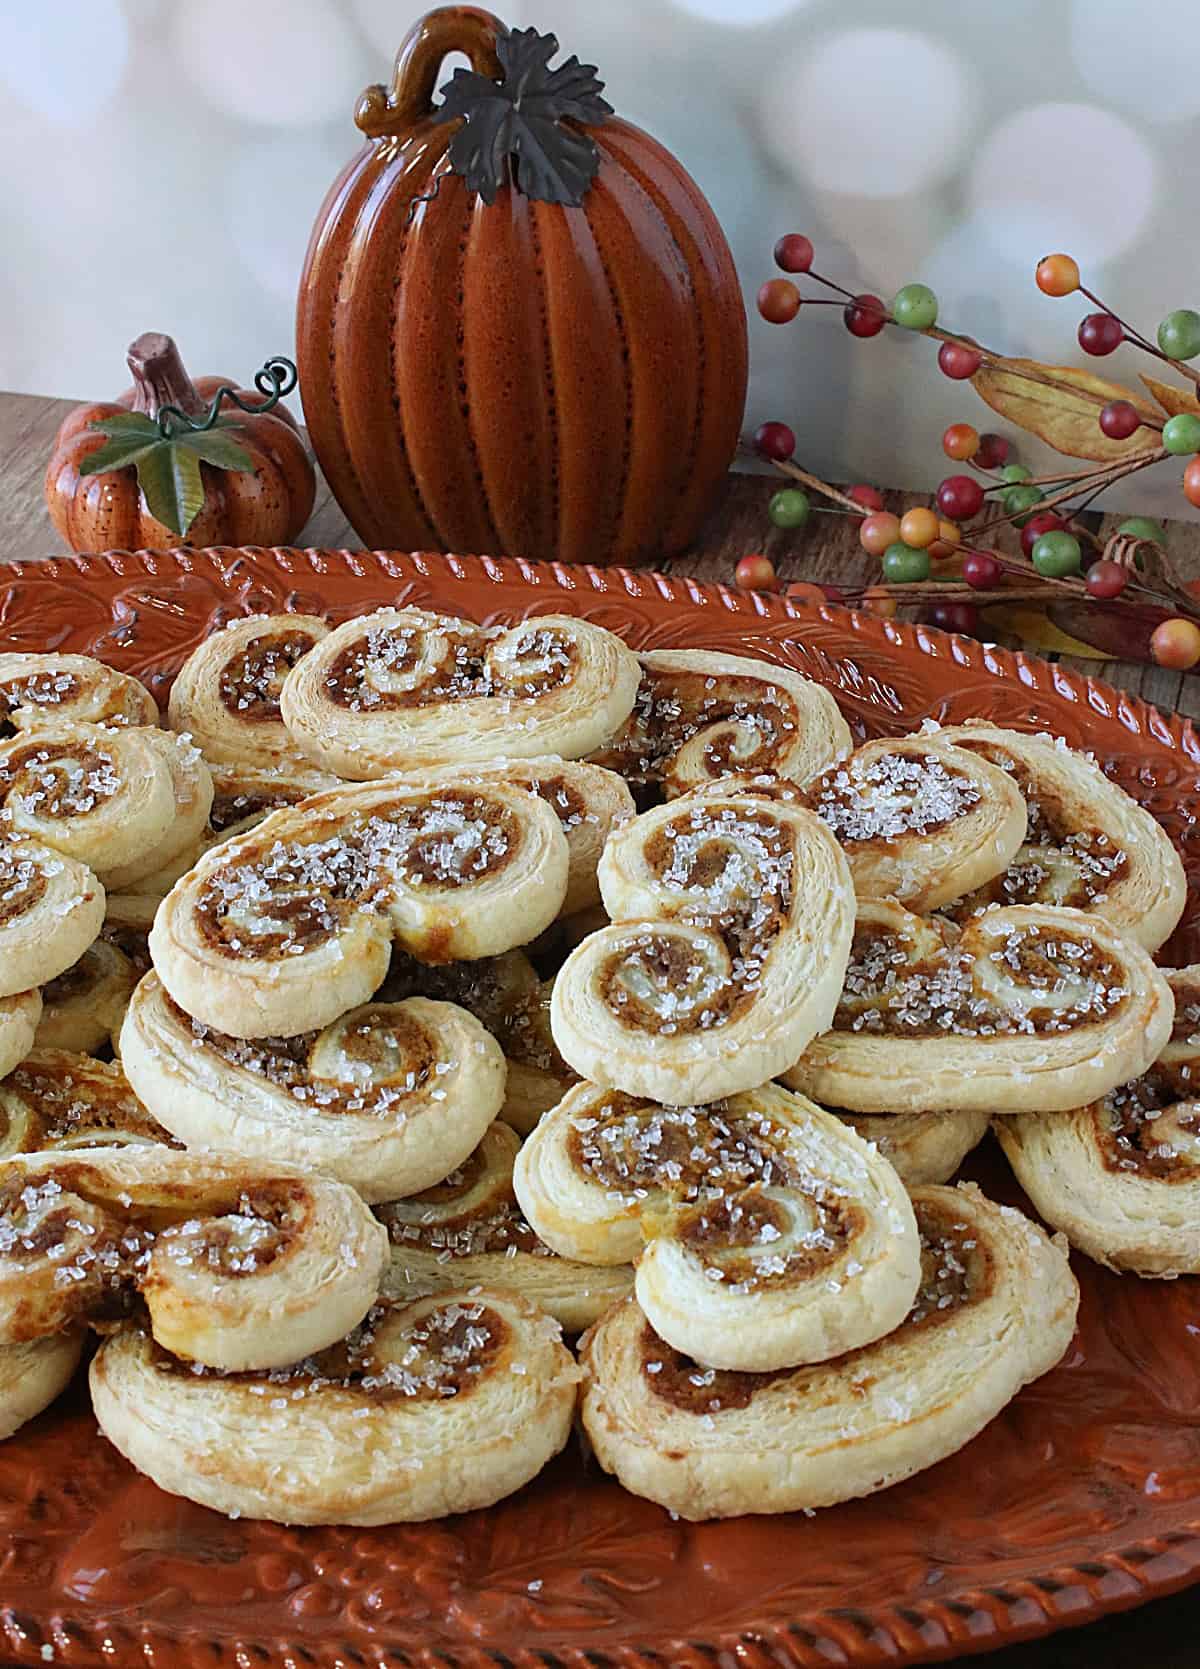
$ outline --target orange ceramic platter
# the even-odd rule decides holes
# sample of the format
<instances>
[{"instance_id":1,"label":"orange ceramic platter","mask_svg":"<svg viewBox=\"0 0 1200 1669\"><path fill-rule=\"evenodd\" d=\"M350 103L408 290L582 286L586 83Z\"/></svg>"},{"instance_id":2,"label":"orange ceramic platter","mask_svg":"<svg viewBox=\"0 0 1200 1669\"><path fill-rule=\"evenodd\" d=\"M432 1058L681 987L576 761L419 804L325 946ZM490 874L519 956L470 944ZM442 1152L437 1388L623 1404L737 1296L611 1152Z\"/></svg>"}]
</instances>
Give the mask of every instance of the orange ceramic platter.
<instances>
[{"instance_id":1,"label":"orange ceramic platter","mask_svg":"<svg viewBox=\"0 0 1200 1669\"><path fill-rule=\"evenodd\" d=\"M861 1666L934 1661L1036 1635L1136 1604L1200 1577L1200 1281L1144 1282L1076 1260L1084 1291L1078 1336L1061 1366L1028 1389L965 1451L894 1490L815 1515L688 1525L623 1491L572 1448L527 1490L492 1509L427 1525L306 1531L226 1518L158 1492L100 1438L83 1396L69 1397L0 1447L0 1654L16 1662L165 1669L350 1669L623 1666ZM1 647L90 653L143 678L162 700L183 657L216 625L237 614L292 609L343 619L384 604L413 603L491 623L564 610L613 628L635 647L714 648L788 664L832 687L856 732L868 736L970 717L1055 733L1084 748L1163 822L1185 856L1190 909L1164 960L1200 960L1200 740L1190 723L1038 659L836 609L813 609L654 574L383 553L224 549L76 558L0 568ZM987 1186L1017 1197L996 1156L983 1157Z\"/></svg>"}]
</instances>

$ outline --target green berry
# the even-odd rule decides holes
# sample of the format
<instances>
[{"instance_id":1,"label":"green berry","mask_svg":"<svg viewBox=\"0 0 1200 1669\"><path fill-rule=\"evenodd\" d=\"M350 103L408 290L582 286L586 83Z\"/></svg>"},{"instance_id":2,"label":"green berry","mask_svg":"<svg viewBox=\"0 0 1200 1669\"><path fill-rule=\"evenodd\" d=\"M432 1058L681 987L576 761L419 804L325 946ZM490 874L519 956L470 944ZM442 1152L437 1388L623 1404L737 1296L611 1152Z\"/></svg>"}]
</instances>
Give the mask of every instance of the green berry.
<instances>
[{"instance_id":1,"label":"green berry","mask_svg":"<svg viewBox=\"0 0 1200 1669\"><path fill-rule=\"evenodd\" d=\"M1170 359L1179 360L1191 359L1200 353L1200 313L1190 309L1177 309L1168 314L1158 326L1157 339L1160 350Z\"/></svg>"},{"instance_id":2,"label":"green berry","mask_svg":"<svg viewBox=\"0 0 1200 1669\"><path fill-rule=\"evenodd\" d=\"M811 504L808 496L803 490L795 488L778 491L770 500L769 515L773 524L778 527L788 529L796 529L804 526L808 520L811 512Z\"/></svg>"},{"instance_id":3,"label":"green berry","mask_svg":"<svg viewBox=\"0 0 1200 1669\"><path fill-rule=\"evenodd\" d=\"M1030 480L1032 472L1024 466L1014 463L1005 466L1001 472L1001 478L1006 482L1013 484L1019 484Z\"/></svg>"},{"instance_id":4,"label":"green berry","mask_svg":"<svg viewBox=\"0 0 1200 1669\"><path fill-rule=\"evenodd\" d=\"M1131 538L1151 542L1160 546L1164 546L1166 538L1165 529L1158 523L1147 517L1141 516L1134 516L1123 522L1117 530L1119 534Z\"/></svg>"},{"instance_id":5,"label":"green berry","mask_svg":"<svg viewBox=\"0 0 1200 1669\"><path fill-rule=\"evenodd\" d=\"M919 331L931 327L936 321L938 310L937 298L933 291L923 284L911 283L901 288L896 294L891 305L891 314L895 323L907 329Z\"/></svg>"},{"instance_id":6,"label":"green berry","mask_svg":"<svg viewBox=\"0 0 1200 1669\"><path fill-rule=\"evenodd\" d=\"M1164 425L1162 433L1163 443L1167 450L1174 455L1185 455L1200 451L1200 416L1189 413L1181 413L1168 418Z\"/></svg>"},{"instance_id":7,"label":"green berry","mask_svg":"<svg viewBox=\"0 0 1200 1669\"><path fill-rule=\"evenodd\" d=\"M1048 532L1040 536L1034 544L1031 555L1034 568L1045 577L1061 577L1078 573L1081 567L1081 548L1078 540L1071 534L1061 530Z\"/></svg>"},{"instance_id":8,"label":"green berry","mask_svg":"<svg viewBox=\"0 0 1200 1669\"><path fill-rule=\"evenodd\" d=\"M888 546L882 558L882 567L885 578L892 583L920 582L928 578L930 571L930 558L927 550L911 546L900 540Z\"/></svg>"},{"instance_id":9,"label":"green berry","mask_svg":"<svg viewBox=\"0 0 1200 1669\"><path fill-rule=\"evenodd\" d=\"M1039 488L1028 484L1018 484L1009 488L1003 496L1003 506L1006 514L1013 519L1016 527L1023 527L1037 504L1041 502L1045 495Z\"/></svg>"}]
</instances>

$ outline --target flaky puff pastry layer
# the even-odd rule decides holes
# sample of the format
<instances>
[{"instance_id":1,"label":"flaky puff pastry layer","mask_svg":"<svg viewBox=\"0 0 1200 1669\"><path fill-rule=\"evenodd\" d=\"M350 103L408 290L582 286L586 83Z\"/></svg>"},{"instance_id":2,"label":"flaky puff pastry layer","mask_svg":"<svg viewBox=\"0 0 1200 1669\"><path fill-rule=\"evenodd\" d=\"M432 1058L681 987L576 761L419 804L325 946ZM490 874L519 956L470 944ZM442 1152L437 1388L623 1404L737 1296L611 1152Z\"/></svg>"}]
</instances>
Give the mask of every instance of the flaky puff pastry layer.
<instances>
[{"instance_id":1,"label":"flaky puff pastry layer","mask_svg":"<svg viewBox=\"0 0 1200 1669\"><path fill-rule=\"evenodd\" d=\"M873 1493L921 1471L963 1447L1028 1383L1054 1367L1072 1338L1079 1294L1063 1248L1016 1210L993 1204L972 1186L918 1188L912 1197L922 1238L922 1284L908 1317L888 1336L830 1362L771 1375L715 1372L670 1349L631 1299L610 1312L581 1341L582 1421L601 1464L627 1488L691 1520L814 1509Z\"/></svg>"},{"instance_id":2,"label":"flaky puff pastry layer","mask_svg":"<svg viewBox=\"0 0 1200 1669\"><path fill-rule=\"evenodd\" d=\"M173 1003L153 972L138 985L122 1030L120 1058L140 1100L189 1148L206 1148L266 1163L279 1156L340 1179L369 1201L394 1199L437 1183L469 1155L501 1108L505 1091L505 1063L501 1047L463 1007L416 997L398 1003L374 1002L355 1007L321 1030L292 1038L236 1039L193 1020Z\"/></svg>"},{"instance_id":3,"label":"flaky puff pastry layer","mask_svg":"<svg viewBox=\"0 0 1200 1669\"><path fill-rule=\"evenodd\" d=\"M0 996L10 997L53 980L73 966L99 933L105 916L105 891L94 872L82 863L36 840L0 837Z\"/></svg>"},{"instance_id":4,"label":"flaky puff pastry layer","mask_svg":"<svg viewBox=\"0 0 1200 1669\"><path fill-rule=\"evenodd\" d=\"M372 1525L426 1520L491 1505L527 1483L568 1440L580 1374L553 1320L513 1292L477 1287L380 1308L338 1347L267 1376L195 1375L159 1351L147 1334L128 1329L104 1341L92 1364L90 1378L94 1412L107 1438L159 1487L225 1513L286 1523Z\"/></svg>"},{"instance_id":5,"label":"flaky puff pastry layer","mask_svg":"<svg viewBox=\"0 0 1200 1669\"><path fill-rule=\"evenodd\" d=\"M927 912L1006 871L1026 835L1026 804L1010 775L977 754L953 747L937 733L868 741L809 785L803 799L826 823L844 848L859 899L893 899L919 912Z\"/></svg>"},{"instance_id":6,"label":"flaky puff pastry layer","mask_svg":"<svg viewBox=\"0 0 1200 1669\"><path fill-rule=\"evenodd\" d=\"M1029 821L1025 840L1010 866L991 882L949 907L958 921L989 904L1048 904L1080 908L1106 918L1117 930L1153 952L1176 928L1186 905L1187 887L1181 858L1163 828L1129 794L1108 779L1093 759L1047 736L1032 736L980 722L940 730L942 739L979 755L1008 772L1026 800Z\"/></svg>"},{"instance_id":7,"label":"flaky puff pastry layer","mask_svg":"<svg viewBox=\"0 0 1200 1669\"><path fill-rule=\"evenodd\" d=\"M0 655L0 710L15 729L24 732L63 721L115 726L152 726L158 723L158 709L152 695L138 680L90 657L72 654L7 652Z\"/></svg>"},{"instance_id":8,"label":"flaky puff pastry layer","mask_svg":"<svg viewBox=\"0 0 1200 1669\"><path fill-rule=\"evenodd\" d=\"M589 936L570 954L556 978L551 1007L552 1035L563 1058L583 1079L668 1103L696 1102L757 1087L786 1068L810 1039L827 1028L836 1009L853 928L854 894L845 857L827 827L810 810L745 794L707 790L655 808L613 832L598 870L604 902L613 924Z\"/></svg>"},{"instance_id":9,"label":"flaky puff pastry layer","mask_svg":"<svg viewBox=\"0 0 1200 1669\"><path fill-rule=\"evenodd\" d=\"M107 1046L114 1031L119 1029L138 977L132 962L116 943L99 936L72 966L42 987L43 1008L35 1039L35 1048L63 1050L88 1054Z\"/></svg>"},{"instance_id":10,"label":"flaky puff pastry layer","mask_svg":"<svg viewBox=\"0 0 1200 1669\"><path fill-rule=\"evenodd\" d=\"M566 838L555 812L537 795L498 781L456 787L412 778L333 790L271 814L253 830L221 842L175 886L157 911L149 941L154 964L169 994L185 1011L207 1024L241 1037L291 1036L323 1026L372 995L387 972L393 940L424 962L441 963L498 954L532 938L557 916L565 892L569 862Z\"/></svg>"},{"instance_id":11,"label":"flaky puff pastry layer","mask_svg":"<svg viewBox=\"0 0 1200 1669\"><path fill-rule=\"evenodd\" d=\"M69 1384L81 1360L85 1332L81 1327L54 1336L0 1347L0 1440L8 1438L53 1402Z\"/></svg>"},{"instance_id":12,"label":"flaky puff pastry layer","mask_svg":"<svg viewBox=\"0 0 1200 1669\"><path fill-rule=\"evenodd\" d=\"M537 1236L517 1205L512 1178L520 1139L506 1123L493 1123L472 1155L434 1188L375 1208L392 1242L391 1260L383 1288L385 1295L401 1299L416 1292L475 1287L476 1283L515 1290L536 1303L572 1333L592 1324L613 1302L631 1292L634 1272L628 1264L610 1268L559 1256Z\"/></svg>"},{"instance_id":13,"label":"flaky puff pastry layer","mask_svg":"<svg viewBox=\"0 0 1200 1669\"><path fill-rule=\"evenodd\" d=\"M875 1145L881 1155L891 1164L907 1187L945 1183L954 1178L967 1155L976 1147L986 1134L991 1117L985 1109L866 1115L836 1109L837 1115L865 1141Z\"/></svg>"},{"instance_id":14,"label":"flaky puff pastry layer","mask_svg":"<svg viewBox=\"0 0 1200 1669\"><path fill-rule=\"evenodd\" d=\"M87 1319L104 1319L140 1295L157 1341L179 1356L230 1370L275 1367L333 1343L361 1320L375 1298L387 1251L387 1236L357 1194L338 1182L280 1163L267 1167L148 1145L27 1153L0 1161L0 1344L16 1343L56 1333Z\"/></svg>"},{"instance_id":15,"label":"flaky puff pastry layer","mask_svg":"<svg viewBox=\"0 0 1200 1669\"><path fill-rule=\"evenodd\" d=\"M1110 1268L1161 1277L1200 1273L1200 964L1167 973L1177 1003L1173 1036L1147 1072L1091 1104L1065 1113L1020 1115L992 1120L995 1132L1017 1177L1041 1216L1088 1256Z\"/></svg>"},{"instance_id":16,"label":"flaky puff pastry layer","mask_svg":"<svg viewBox=\"0 0 1200 1669\"><path fill-rule=\"evenodd\" d=\"M707 651L667 650L640 655L641 680L632 714L593 759L640 785L658 785L672 798L730 774L771 772L803 784L852 750L852 736L829 690L791 670L765 661Z\"/></svg>"},{"instance_id":17,"label":"flaky puff pastry layer","mask_svg":"<svg viewBox=\"0 0 1200 1669\"><path fill-rule=\"evenodd\" d=\"M188 734L210 762L267 768L301 769L309 763L291 741L280 716L279 699L284 680L301 658L329 632L326 622L320 617L286 613L236 618L201 642L181 667L169 695L168 722L174 731Z\"/></svg>"},{"instance_id":18,"label":"flaky puff pastry layer","mask_svg":"<svg viewBox=\"0 0 1200 1669\"><path fill-rule=\"evenodd\" d=\"M156 1120L131 1089L119 1062L104 1062L82 1053L40 1048L30 1053L0 1082L0 1157L48 1150L154 1144L177 1147L171 1133Z\"/></svg>"},{"instance_id":19,"label":"flaky puff pastry layer","mask_svg":"<svg viewBox=\"0 0 1200 1669\"><path fill-rule=\"evenodd\" d=\"M563 615L545 615L511 627L488 627L412 608L384 609L341 625L300 661L283 684L280 709L293 741L316 764L349 779L365 780L437 764L551 755L578 759L605 743L632 711L640 676L637 658L617 636L591 623Z\"/></svg>"},{"instance_id":20,"label":"flaky puff pastry layer","mask_svg":"<svg viewBox=\"0 0 1200 1669\"><path fill-rule=\"evenodd\" d=\"M663 1107L582 1084L542 1120L517 1157L513 1183L521 1208L538 1235L560 1255L600 1263L637 1262L635 1296L659 1334L676 1348L716 1368L763 1371L831 1357L883 1335L904 1319L916 1291L921 1264L916 1227L907 1193L893 1168L836 1117L772 1084L707 1106Z\"/></svg>"},{"instance_id":21,"label":"flaky puff pastry layer","mask_svg":"<svg viewBox=\"0 0 1200 1669\"><path fill-rule=\"evenodd\" d=\"M813 1041L783 1081L824 1104L856 1112L937 1111L947 1106L1004 1112L1068 1110L1084 1097L1097 1098L1148 1068L1170 1036L1175 1002L1169 985L1141 946L1122 937L1104 919L1073 909L1031 906L992 909L968 921L961 933L943 918L915 916L898 905L864 901L859 907L853 950L832 1028Z\"/></svg>"},{"instance_id":22,"label":"flaky puff pastry layer","mask_svg":"<svg viewBox=\"0 0 1200 1669\"><path fill-rule=\"evenodd\" d=\"M0 743L0 803L5 828L19 837L37 841L91 868L107 889L122 891L194 846L205 826L212 799L212 780L196 747L156 727L119 728L58 721Z\"/></svg>"}]
</instances>

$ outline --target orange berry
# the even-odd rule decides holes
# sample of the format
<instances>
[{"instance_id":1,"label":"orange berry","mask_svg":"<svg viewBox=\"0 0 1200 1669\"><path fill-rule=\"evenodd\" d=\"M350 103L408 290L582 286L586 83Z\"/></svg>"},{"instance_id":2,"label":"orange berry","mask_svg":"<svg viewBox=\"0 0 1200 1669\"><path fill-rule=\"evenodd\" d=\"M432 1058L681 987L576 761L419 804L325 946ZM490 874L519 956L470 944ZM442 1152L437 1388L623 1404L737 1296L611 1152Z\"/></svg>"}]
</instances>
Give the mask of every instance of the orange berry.
<instances>
[{"instance_id":1,"label":"orange berry","mask_svg":"<svg viewBox=\"0 0 1200 1669\"><path fill-rule=\"evenodd\" d=\"M900 519L890 512L883 511L873 513L865 517L860 525L859 540L863 548L872 556L881 556L891 544L900 539Z\"/></svg>"},{"instance_id":2,"label":"orange berry","mask_svg":"<svg viewBox=\"0 0 1200 1669\"><path fill-rule=\"evenodd\" d=\"M971 425L966 423L957 423L949 426L944 432L942 442L944 454L955 461L965 461L974 457L979 448L980 442L979 432Z\"/></svg>"},{"instance_id":3,"label":"orange berry","mask_svg":"<svg viewBox=\"0 0 1200 1669\"><path fill-rule=\"evenodd\" d=\"M806 582L792 582L786 586L784 595L788 598L796 602L821 606L828 600L825 593L820 586Z\"/></svg>"},{"instance_id":4,"label":"orange berry","mask_svg":"<svg viewBox=\"0 0 1200 1669\"><path fill-rule=\"evenodd\" d=\"M957 524L947 519L939 519L938 528L938 537L928 548L930 556L936 560L945 560L953 554L961 542L961 532Z\"/></svg>"},{"instance_id":5,"label":"orange berry","mask_svg":"<svg viewBox=\"0 0 1200 1669\"><path fill-rule=\"evenodd\" d=\"M880 618L890 618L896 615L898 607L897 599L884 586L872 586L865 591L858 606L863 611Z\"/></svg>"},{"instance_id":6,"label":"orange berry","mask_svg":"<svg viewBox=\"0 0 1200 1669\"><path fill-rule=\"evenodd\" d=\"M735 569L735 581L738 587L745 590L775 591L779 589L779 583L773 563L764 553L752 553L744 556L738 562Z\"/></svg>"},{"instance_id":7,"label":"orange berry","mask_svg":"<svg viewBox=\"0 0 1200 1669\"><path fill-rule=\"evenodd\" d=\"M905 512L900 521L900 540L913 548L922 549L929 547L939 536L939 518L934 510L923 507L917 507Z\"/></svg>"},{"instance_id":8,"label":"orange berry","mask_svg":"<svg viewBox=\"0 0 1200 1669\"><path fill-rule=\"evenodd\" d=\"M1192 504L1200 507L1200 454L1191 459L1184 472L1183 481L1184 494Z\"/></svg>"},{"instance_id":9,"label":"orange berry","mask_svg":"<svg viewBox=\"0 0 1200 1669\"><path fill-rule=\"evenodd\" d=\"M1151 655L1158 665L1175 670L1186 670L1195 666L1200 660L1200 627L1187 619L1176 617L1163 622L1154 630L1150 640Z\"/></svg>"},{"instance_id":10,"label":"orange berry","mask_svg":"<svg viewBox=\"0 0 1200 1669\"><path fill-rule=\"evenodd\" d=\"M1042 292L1052 297L1062 297L1075 292L1080 287L1080 273L1076 261L1067 254L1058 253L1046 256L1038 264L1035 275L1037 285Z\"/></svg>"},{"instance_id":11,"label":"orange berry","mask_svg":"<svg viewBox=\"0 0 1200 1669\"><path fill-rule=\"evenodd\" d=\"M788 279L777 278L766 281L760 288L757 295L757 305L760 315L769 322L777 324L787 323L795 318L801 307L802 298L797 286Z\"/></svg>"}]
</instances>

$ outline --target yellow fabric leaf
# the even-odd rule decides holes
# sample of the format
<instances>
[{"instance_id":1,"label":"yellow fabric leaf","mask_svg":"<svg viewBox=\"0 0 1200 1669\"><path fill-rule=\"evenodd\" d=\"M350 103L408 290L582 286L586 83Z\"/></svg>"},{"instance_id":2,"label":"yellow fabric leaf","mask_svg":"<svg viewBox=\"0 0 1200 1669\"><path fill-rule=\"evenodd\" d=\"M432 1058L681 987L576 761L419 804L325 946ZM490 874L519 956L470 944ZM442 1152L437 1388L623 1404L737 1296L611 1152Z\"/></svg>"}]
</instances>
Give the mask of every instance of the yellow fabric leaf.
<instances>
[{"instance_id":1,"label":"yellow fabric leaf","mask_svg":"<svg viewBox=\"0 0 1200 1669\"><path fill-rule=\"evenodd\" d=\"M1200 415L1200 403L1194 389L1185 390L1158 380L1142 373L1140 379L1163 411L1169 416L1185 413Z\"/></svg>"},{"instance_id":2,"label":"yellow fabric leaf","mask_svg":"<svg viewBox=\"0 0 1200 1669\"><path fill-rule=\"evenodd\" d=\"M1111 659L1110 655L1063 632L1042 614L1036 610L1013 605L992 605L981 610L982 620L992 629L1008 632L1020 638L1023 646L1045 653L1057 653L1097 660Z\"/></svg>"},{"instance_id":3,"label":"yellow fabric leaf","mask_svg":"<svg viewBox=\"0 0 1200 1669\"><path fill-rule=\"evenodd\" d=\"M1103 404L1117 399L1130 401L1141 416L1158 422L1158 413L1142 396L1079 368L1047 366L1030 359L1007 359L982 367L971 380L981 398L996 412L1042 439L1064 455L1110 464L1162 443L1157 430L1140 427L1124 441L1112 440L1103 434L1097 421ZM1058 386L1051 387L1021 375L1022 370L1053 377Z\"/></svg>"}]
</instances>

